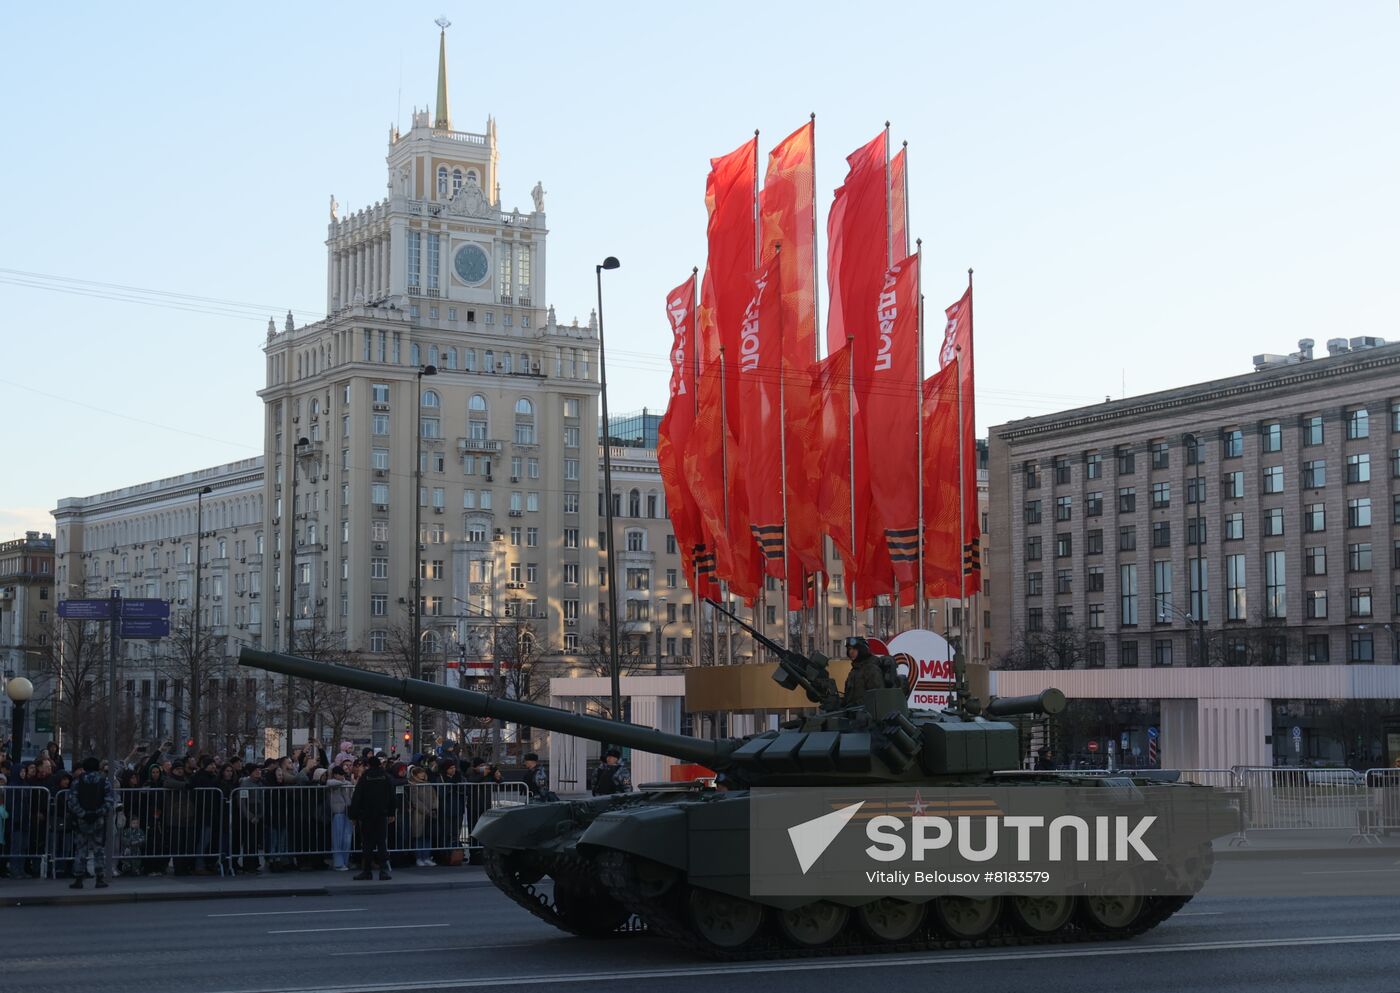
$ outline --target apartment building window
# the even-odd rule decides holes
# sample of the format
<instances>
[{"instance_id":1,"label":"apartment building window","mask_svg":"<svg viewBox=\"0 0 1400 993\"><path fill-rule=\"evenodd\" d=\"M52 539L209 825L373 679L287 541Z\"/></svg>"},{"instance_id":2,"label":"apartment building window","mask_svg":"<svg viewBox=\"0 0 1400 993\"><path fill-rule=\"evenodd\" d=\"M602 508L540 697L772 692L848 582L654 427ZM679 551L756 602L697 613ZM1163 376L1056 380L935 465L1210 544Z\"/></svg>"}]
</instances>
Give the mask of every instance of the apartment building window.
<instances>
[{"instance_id":1,"label":"apartment building window","mask_svg":"<svg viewBox=\"0 0 1400 993\"><path fill-rule=\"evenodd\" d=\"M1368 631L1364 632L1351 632L1350 639L1350 650L1349 663L1374 663L1374 656L1373 633Z\"/></svg>"},{"instance_id":2,"label":"apartment building window","mask_svg":"<svg viewBox=\"0 0 1400 993\"><path fill-rule=\"evenodd\" d=\"M1103 630L1105 614L1104 605L1100 603L1095 603L1088 606L1088 627L1092 630Z\"/></svg>"},{"instance_id":3,"label":"apartment building window","mask_svg":"<svg viewBox=\"0 0 1400 993\"><path fill-rule=\"evenodd\" d=\"M1129 475L1135 473L1135 453L1128 445L1116 447L1115 453L1117 461L1117 471L1119 475Z\"/></svg>"},{"instance_id":4,"label":"apartment building window","mask_svg":"<svg viewBox=\"0 0 1400 993\"><path fill-rule=\"evenodd\" d=\"M1069 606L1061 606L1056 608L1056 631L1069 631L1073 626L1073 608Z\"/></svg>"},{"instance_id":5,"label":"apartment building window","mask_svg":"<svg viewBox=\"0 0 1400 993\"><path fill-rule=\"evenodd\" d=\"M1369 498L1348 499L1348 528L1369 527L1371 524L1371 502Z\"/></svg>"},{"instance_id":6,"label":"apartment building window","mask_svg":"<svg viewBox=\"0 0 1400 993\"><path fill-rule=\"evenodd\" d=\"M1282 508L1269 508L1264 511L1263 520L1263 532L1265 536L1280 536L1284 534L1284 512Z\"/></svg>"},{"instance_id":7,"label":"apartment building window","mask_svg":"<svg viewBox=\"0 0 1400 993\"><path fill-rule=\"evenodd\" d=\"M1205 557L1189 559L1187 564L1189 605L1192 621L1209 621L1208 593L1209 589L1209 563Z\"/></svg>"},{"instance_id":8,"label":"apartment building window","mask_svg":"<svg viewBox=\"0 0 1400 993\"><path fill-rule=\"evenodd\" d=\"M1305 617L1312 619L1327 619L1327 589L1322 589L1305 591Z\"/></svg>"},{"instance_id":9,"label":"apartment building window","mask_svg":"<svg viewBox=\"0 0 1400 993\"><path fill-rule=\"evenodd\" d=\"M1072 536L1067 533L1056 535L1056 558L1063 558L1072 556Z\"/></svg>"},{"instance_id":10,"label":"apartment building window","mask_svg":"<svg viewBox=\"0 0 1400 993\"><path fill-rule=\"evenodd\" d=\"M1307 659L1310 664L1326 664L1330 662L1330 636L1324 635L1310 635L1307 639Z\"/></svg>"},{"instance_id":11,"label":"apartment building window","mask_svg":"<svg viewBox=\"0 0 1400 993\"><path fill-rule=\"evenodd\" d=\"M1207 540L1207 531L1206 518L1202 517L1187 518L1186 545L1204 545Z\"/></svg>"},{"instance_id":12,"label":"apartment building window","mask_svg":"<svg viewBox=\"0 0 1400 993\"><path fill-rule=\"evenodd\" d=\"M1124 626L1136 625L1138 621L1138 602L1137 569L1136 564L1120 564L1120 624Z\"/></svg>"},{"instance_id":13,"label":"apartment building window","mask_svg":"<svg viewBox=\"0 0 1400 993\"><path fill-rule=\"evenodd\" d=\"M1265 552L1264 562L1265 570L1265 617L1271 619L1281 619L1286 617L1286 560L1284 550Z\"/></svg>"},{"instance_id":14,"label":"apartment building window","mask_svg":"<svg viewBox=\"0 0 1400 993\"><path fill-rule=\"evenodd\" d=\"M1173 663L1173 644L1171 640L1165 639L1158 639L1153 641L1154 651L1153 665L1157 666L1171 666Z\"/></svg>"},{"instance_id":15,"label":"apartment building window","mask_svg":"<svg viewBox=\"0 0 1400 993\"><path fill-rule=\"evenodd\" d=\"M1119 528L1119 532L1118 547L1119 551L1131 551L1136 549L1136 527L1133 525L1127 525Z\"/></svg>"},{"instance_id":16,"label":"apartment building window","mask_svg":"<svg viewBox=\"0 0 1400 993\"><path fill-rule=\"evenodd\" d=\"M370 579L384 580L388 578L388 559L385 557L372 557L370 561Z\"/></svg>"},{"instance_id":17,"label":"apartment building window","mask_svg":"<svg viewBox=\"0 0 1400 993\"><path fill-rule=\"evenodd\" d=\"M1372 617L1372 591L1370 586L1363 587L1353 587L1349 589L1349 616L1356 617Z\"/></svg>"},{"instance_id":18,"label":"apartment building window","mask_svg":"<svg viewBox=\"0 0 1400 993\"><path fill-rule=\"evenodd\" d=\"M563 460L564 476L565 480L570 481L577 481L579 478L579 460L567 458Z\"/></svg>"},{"instance_id":19,"label":"apartment building window","mask_svg":"<svg viewBox=\"0 0 1400 993\"><path fill-rule=\"evenodd\" d=\"M1263 469L1263 492L1267 494L1282 493L1284 489L1284 475L1282 466L1270 466Z\"/></svg>"},{"instance_id":20,"label":"apartment building window","mask_svg":"<svg viewBox=\"0 0 1400 993\"><path fill-rule=\"evenodd\" d=\"M1310 576L1322 576L1327 574L1326 557L1326 546L1311 546L1304 549L1304 574ZM1399 557L1396 562L1400 562Z\"/></svg>"},{"instance_id":21,"label":"apartment building window","mask_svg":"<svg viewBox=\"0 0 1400 993\"><path fill-rule=\"evenodd\" d=\"M1037 633L1043 631L1043 612L1042 608L1030 608L1027 613L1027 631L1031 633Z\"/></svg>"},{"instance_id":22,"label":"apartment building window","mask_svg":"<svg viewBox=\"0 0 1400 993\"><path fill-rule=\"evenodd\" d=\"M390 416L386 413L377 413L372 415L372 433L377 436L387 436L390 432Z\"/></svg>"},{"instance_id":23,"label":"apartment building window","mask_svg":"<svg viewBox=\"0 0 1400 993\"><path fill-rule=\"evenodd\" d=\"M667 555L675 555L677 552L677 546L674 534L667 534L665 546Z\"/></svg>"},{"instance_id":24,"label":"apartment building window","mask_svg":"<svg viewBox=\"0 0 1400 993\"><path fill-rule=\"evenodd\" d=\"M1041 522L1041 502L1037 500L1026 501L1024 509L1025 524L1037 524Z\"/></svg>"},{"instance_id":25,"label":"apartment building window","mask_svg":"<svg viewBox=\"0 0 1400 993\"><path fill-rule=\"evenodd\" d=\"M1193 477L1186 480L1186 504L1191 505L1205 502L1206 492L1204 477Z\"/></svg>"},{"instance_id":26,"label":"apartment building window","mask_svg":"<svg viewBox=\"0 0 1400 993\"><path fill-rule=\"evenodd\" d=\"M1067 569L1057 570L1056 577L1056 594L1068 594L1072 592L1072 571Z\"/></svg>"},{"instance_id":27,"label":"apartment building window","mask_svg":"<svg viewBox=\"0 0 1400 993\"><path fill-rule=\"evenodd\" d=\"M1026 557L1027 561L1037 561L1041 559L1041 539L1038 535L1026 539Z\"/></svg>"},{"instance_id":28,"label":"apartment building window","mask_svg":"<svg viewBox=\"0 0 1400 993\"><path fill-rule=\"evenodd\" d=\"M1325 487L1326 483L1326 460L1311 460L1303 463L1302 470L1303 482L1303 489L1313 489Z\"/></svg>"},{"instance_id":29,"label":"apartment building window","mask_svg":"<svg viewBox=\"0 0 1400 993\"><path fill-rule=\"evenodd\" d=\"M577 549L579 546L579 528L565 528L563 533L564 545L565 549Z\"/></svg>"},{"instance_id":30,"label":"apartment building window","mask_svg":"<svg viewBox=\"0 0 1400 993\"><path fill-rule=\"evenodd\" d=\"M1282 450L1282 433L1281 424L1273 422L1262 424L1260 429L1261 451L1265 453L1276 453Z\"/></svg>"},{"instance_id":31,"label":"apartment building window","mask_svg":"<svg viewBox=\"0 0 1400 993\"><path fill-rule=\"evenodd\" d=\"M1347 484L1370 482L1371 477L1370 470L1370 455L1366 453L1347 455Z\"/></svg>"},{"instance_id":32,"label":"apartment building window","mask_svg":"<svg viewBox=\"0 0 1400 993\"><path fill-rule=\"evenodd\" d=\"M1171 563L1167 561L1153 561L1153 577L1154 617L1159 622L1169 621L1172 608L1172 578Z\"/></svg>"},{"instance_id":33,"label":"apartment building window","mask_svg":"<svg viewBox=\"0 0 1400 993\"><path fill-rule=\"evenodd\" d=\"M1104 589L1104 571L1102 566L1089 566L1086 571L1087 585L1087 589L1091 592L1102 592Z\"/></svg>"},{"instance_id":34,"label":"apartment building window","mask_svg":"<svg viewBox=\"0 0 1400 993\"><path fill-rule=\"evenodd\" d=\"M1245 554L1232 554L1225 557L1226 575L1226 620L1247 620L1247 591L1246 558Z\"/></svg>"},{"instance_id":35,"label":"apartment building window","mask_svg":"<svg viewBox=\"0 0 1400 993\"><path fill-rule=\"evenodd\" d=\"M1372 546L1370 542L1350 544L1348 548L1348 568L1350 572L1367 571L1372 570Z\"/></svg>"},{"instance_id":36,"label":"apartment building window","mask_svg":"<svg viewBox=\"0 0 1400 993\"><path fill-rule=\"evenodd\" d=\"M1319 415L1308 415L1302 418L1302 426L1303 446L1308 447L1323 445L1324 439L1323 418Z\"/></svg>"},{"instance_id":37,"label":"apartment building window","mask_svg":"<svg viewBox=\"0 0 1400 993\"><path fill-rule=\"evenodd\" d=\"M387 616L388 598L387 594L371 594L371 616L380 617Z\"/></svg>"},{"instance_id":38,"label":"apartment building window","mask_svg":"<svg viewBox=\"0 0 1400 993\"><path fill-rule=\"evenodd\" d=\"M1392 401L1390 406L1391 424L1391 431L1394 432L1400 431L1400 401Z\"/></svg>"},{"instance_id":39,"label":"apartment building window","mask_svg":"<svg viewBox=\"0 0 1400 993\"><path fill-rule=\"evenodd\" d=\"M1245 494L1244 473L1240 470L1223 474L1222 481L1224 498L1228 499L1243 498Z\"/></svg>"},{"instance_id":40,"label":"apartment building window","mask_svg":"<svg viewBox=\"0 0 1400 993\"><path fill-rule=\"evenodd\" d=\"M1242 540L1244 536L1243 519L1243 513L1237 512L1225 515L1224 522L1223 540L1229 541L1236 540Z\"/></svg>"},{"instance_id":41,"label":"apartment building window","mask_svg":"<svg viewBox=\"0 0 1400 993\"><path fill-rule=\"evenodd\" d=\"M529 512L538 512L540 508L540 495L538 491L527 491L526 498L526 510Z\"/></svg>"},{"instance_id":42,"label":"apartment building window","mask_svg":"<svg viewBox=\"0 0 1400 993\"><path fill-rule=\"evenodd\" d=\"M1184 445L1187 465L1192 466L1204 463L1204 447L1195 435L1187 434L1184 438Z\"/></svg>"},{"instance_id":43,"label":"apartment building window","mask_svg":"<svg viewBox=\"0 0 1400 993\"><path fill-rule=\"evenodd\" d=\"M577 427L564 427L564 446L567 448L580 448L580 429Z\"/></svg>"},{"instance_id":44,"label":"apartment building window","mask_svg":"<svg viewBox=\"0 0 1400 993\"><path fill-rule=\"evenodd\" d=\"M1152 505L1154 509L1162 509L1170 506L1170 482L1159 482L1152 485Z\"/></svg>"},{"instance_id":45,"label":"apartment building window","mask_svg":"<svg viewBox=\"0 0 1400 993\"><path fill-rule=\"evenodd\" d=\"M1097 479L1102 477L1102 455L1097 452L1089 452L1085 454L1085 479Z\"/></svg>"},{"instance_id":46,"label":"apartment building window","mask_svg":"<svg viewBox=\"0 0 1400 993\"><path fill-rule=\"evenodd\" d=\"M1086 492L1085 503L1085 517L1097 517L1102 516L1103 510L1102 491Z\"/></svg>"},{"instance_id":47,"label":"apartment building window","mask_svg":"<svg viewBox=\"0 0 1400 993\"><path fill-rule=\"evenodd\" d=\"M1071 481L1071 473L1069 460L1067 456L1056 456L1053 461L1054 473L1055 481L1056 485L1068 485Z\"/></svg>"},{"instance_id":48,"label":"apartment building window","mask_svg":"<svg viewBox=\"0 0 1400 993\"><path fill-rule=\"evenodd\" d=\"M1120 667L1134 668L1138 666L1139 659L1138 654L1138 644L1136 640L1126 640L1120 642L1119 649L1119 663Z\"/></svg>"},{"instance_id":49,"label":"apartment building window","mask_svg":"<svg viewBox=\"0 0 1400 993\"><path fill-rule=\"evenodd\" d=\"M1303 513L1305 533L1318 533L1325 531L1325 505L1321 503L1305 504Z\"/></svg>"},{"instance_id":50,"label":"apartment building window","mask_svg":"<svg viewBox=\"0 0 1400 993\"><path fill-rule=\"evenodd\" d=\"M1135 511L1135 488L1131 487L1121 487L1118 491L1118 513L1131 513Z\"/></svg>"},{"instance_id":51,"label":"apartment building window","mask_svg":"<svg viewBox=\"0 0 1400 993\"><path fill-rule=\"evenodd\" d=\"M1171 546L1171 524L1167 521L1160 521L1152 523L1152 547L1157 548L1166 548Z\"/></svg>"},{"instance_id":52,"label":"apartment building window","mask_svg":"<svg viewBox=\"0 0 1400 993\"><path fill-rule=\"evenodd\" d=\"M1349 409L1345 414L1346 436L1348 440L1364 439L1369 437L1369 427L1368 412L1365 407Z\"/></svg>"},{"instance_id":53,"label":"apartment building window","mask_svg":"<svg viewBox=\"0 0 1400 993\"><path fill-rule=\"evenodd\" d=\"M1028 572L1026 576L1027 582L1027 596L1038 596L1042 595L1043 589L1043 573L1039 571Z\"/></svg>"},{"instance_id":54,"label":"apartment building window","mask_svg":"<svg viewBox=\"0 0 1400 993\"><path fill-rule=\"evenodd\" d=\"M1029 490L1039 488L1040 484L1040 479L1038 465L1032 461L1026 461L1023 467L1025 482L1025 488Z\"/></svg>"},{"instance_id":55,"label":"apartment building window","mask_svg":"<svg viewBox=\"0 0 1400 993\"><path fill-rule=\"evenodd\" d=\"M1094 529L1086 532L1086 542L1085 555L1103 555L1103 533L1102 529Z\"/></svg>"},{"instance_id":56,"label":"apartment building window","mask_svg":"<svg viewBox=\"0 0 1400 993\"><path fill-rule=\"evenodd\" d=\"M563 513L568 514L577 514L579 511L579 494L576 492L565 492L563 495Z\"/></svg>"},{"instance_id":57,"label":"apartment building window","mask_svg":"<svg viewBox=\"0 0 1400 993\"><path fill-rule=\"evenodd\" d=\"M1103 668L1105 664L1105 649L1104 644L1100 641L1091 641L1086 644L1085 649L1086 654L1085 659L1086 668Z\"/></svg>"},{"instance_id":58,"label":"apartment building window","mask_svg":"<svg viewBox=\"0 0 1400 993\"><path fill-rule=\"evenodd\" d=\"M1067 495L1056 498L1056 520L1061 522L1071 520L1072 516L1072 497Z\"/></svg>"},{"instance_id":59,"label":"apartment building window","mask_svg":"<svg viewBox=\"0 0 1400 993\"><path fill-rule=\"evenodd\" d=\"M1152 469L1157 470L1169 468L1169 454L1168 443L1165 441L1155 441L1151 445Z\"/></svg>"}]
</instances>

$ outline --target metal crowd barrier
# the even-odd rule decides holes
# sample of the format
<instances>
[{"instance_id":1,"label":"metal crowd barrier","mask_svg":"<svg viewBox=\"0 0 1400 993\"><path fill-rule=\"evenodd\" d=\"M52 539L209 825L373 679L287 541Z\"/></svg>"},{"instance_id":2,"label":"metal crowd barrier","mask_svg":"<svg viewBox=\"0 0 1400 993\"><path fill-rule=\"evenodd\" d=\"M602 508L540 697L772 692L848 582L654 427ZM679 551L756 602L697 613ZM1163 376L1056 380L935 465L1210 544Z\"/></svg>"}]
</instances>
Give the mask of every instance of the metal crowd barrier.
<instances>
[{"instance_id":1,"label":"metal crowd barrier","mask_svg":"<svg viewBox=\"0 0 1400 993\"><path fill-rule=\"evenodd\" d=\"M228 805L228 835L233 841L230 863L234 872L250 872L264 866L273 870L322 865L328 857L338 866L358 857L361 845L358 829L347 813L354 792L351 786L295 785L291 786L238 787ZM524 783L424 783L396 786L394 820L388 827L387 846L392 856L412 852L418 861L431 860L453 864L478 847L470 838L471 827L483 812L493 806L528 803L530 791Z\"/></svg>"},{"instance_id":2,"label":"metal crowd barrier","mask_svg":"<svg viewBox=\"0 0 1400 993\"><path fill-rule=\"evenodd\" d=\"M176 874L221 874L226 873L230 840L226 833L226 795L218 788L185 788L123 788L115 791L118 805L115 816L115 864L107 866L112 875L162 874L173 869ZM68 789L55 794L48 841L49 876L71 871L76 832L67 811Z\"/></svg>"},{"instance_id":3,"label":"metal crowd barrier","mask_svg":"<svg viewBox=\"0 0 1400 993\"><path fill-rule=\"evenodd\" d=\"M4 845L0 847L0 852L12 878L35 877L46 875L48 870L48 840L49 824L52 808L50 790L45 787L11 785L2 788L8 816L4 823Z\"/></svg>"}]
</instances>

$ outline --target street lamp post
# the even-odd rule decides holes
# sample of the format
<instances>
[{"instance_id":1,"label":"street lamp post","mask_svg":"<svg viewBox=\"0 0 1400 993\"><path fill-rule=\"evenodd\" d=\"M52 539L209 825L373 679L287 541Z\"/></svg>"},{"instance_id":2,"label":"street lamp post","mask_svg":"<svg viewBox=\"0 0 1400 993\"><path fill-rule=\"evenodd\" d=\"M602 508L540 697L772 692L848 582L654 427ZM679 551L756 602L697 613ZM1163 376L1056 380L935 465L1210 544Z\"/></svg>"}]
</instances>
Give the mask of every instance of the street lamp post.
<instances>
[{"instance_id":1,"label":"street lamp post","mask_svg":"<svg viewBox=\"0 0 1400 993\"><path fill-rule=\"evenodd\" d=\"M202 554L202 499L205 494L212 492L212 487L205 485L197 491L195 570L193 598L193 615L192 638L189 661L192 676L198 678L199 673L197 668L200 650L201 624L200 612L201 600ZM196 742L197 747L201 744Z\"/></svg>"},{"instance_id":2,"label":"street lamp post","mask_svg":"<svg viewBox=\"0 0 1400 993\"><path fill-rule=\"evenodd\" d=\"M616 257L610 256L595 267L598 302L599 359L601 398L601 412L603 423L603 455L606 529L605 538L606 571L608 588L609 658L611 685L611 704L614 720L622 720L620 697L620 670L618 650L617 591L614 547L613 494L611 476L610 443L610 428L608 407L601 272L605 270L615 270L621 266Z\"/></svg>"},{"instance_id":3,"label":"street lamp post","mask_svg":"<svg viewBox=\"0 0 1400 993\"><path fill-rule=\"evenodd\" d=\"M1392 665L1400 664L1400 654L1397 654L1397 633L1393 624L1388 623L1384 625L1385 630L1389 633L1392 646Z\"/></svg>"},{"instance_id":4,"label":"street lamp post","mask_svg":"<svg viewBox=\"0 0 1400 993\"><path fill-rule=\"evenodd\" d=\"M11 761L16 783L21 763L24 733L26 704L33 696L33 683L26 678L17 676L9 679L6 684L5 691L12 703L12 724Z\"/></svg>"},{"instance_id":5,"label":"street lamp post","mask_svg":"<svg viewBox=\"0 0 1400 993\"><path fill-rule=\"evenodd\" d=\"M311 443L304 435L295 441L290 462L290 487L291 503L283 509L290 522L286 553L286 630L284 640L286 654L294 654L295 581L297 484L300 458L303 447ZM286 754L291 754L294 719L294 682L289 674L285 680L285 744Z\"/></svg>"},{"instance_id":6,"label":"street lamp post","mask_svg":"<svg viewBox=\"0 0 1400 993\"><path fill-rule=\"evenodd\" d=\"M416 374L415 468L414 477L414 518L412 539L413 557L413 599L410 609L412 621L413 650L411 676L415 679L422 679L421 623L422 598L421 591L422 558L421 529L422 489L422 382L423 376L433 376L437 374L437 366L429 364L419 368ZM411 713L414 752L422 752L421 705L413 703Z\"/></svg>"},{"instance_id":7,"label":"street lamp post","mask_svg":"<svg viewBox=\"0 0 1400 993\"><path fill-rule=\"evenodd\" d=\"M1158 602L1158 623L1166 623L1168 612L1195 626L1198 633L1198 664L1203 666L1208 664L1207 653L1208 646L1207 641L1206 620L1191 613L1180 609L1164 602Z\"/></svg>"},{"instance_id":8,"label":"street lamp post","mask_svg":"<svg viewBox=\"0 0 1400 993\"><path fill-rule=\"evenodd\" d=\"M663 653L663 641L664 629L670 622L664 619L668 597L663 594L656 597L659 610L656 622L657 626L656 649L657 662L656 669L659 674L662 667Z\"/></svg>"},{"instance_id":9,"label":"street lamp post","mask_svg":"<svg viewBox=\"0 0 1400 993\"><path fill-rule=\"evenodd\" d=\"M454 596L453 601L478 612L480 616L489 619L492 667L492 694L498 698L504 695L501 686L501 673L498 644L500 619L494 612L486 608ZM498 718L493 722L492 735L493 760L499 762L500 758L503 721ZM517 639L517 665L519 662L519 639ZM471 615L458 615L468 619Z\"/></svg>"}]
</instances>

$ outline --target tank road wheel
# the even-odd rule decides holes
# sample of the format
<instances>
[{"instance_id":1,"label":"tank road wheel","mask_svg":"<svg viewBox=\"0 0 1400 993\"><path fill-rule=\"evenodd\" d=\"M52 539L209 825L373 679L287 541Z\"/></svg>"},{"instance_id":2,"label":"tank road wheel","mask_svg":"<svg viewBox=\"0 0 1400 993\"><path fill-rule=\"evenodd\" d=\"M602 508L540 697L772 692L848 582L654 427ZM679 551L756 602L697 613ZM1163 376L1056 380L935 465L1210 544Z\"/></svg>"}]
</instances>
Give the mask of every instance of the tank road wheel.
<instances>
[{"instance_id":1,"label":"tank road wheel","mask_svg":"<svg viewBox=\"0 0 1400 993\"><path fill-rule=\"evenodd\" d=\"M706 942L719 948L732 949L741 947L757 934L763 922L763 907L751 901L710 890L692 888L687 900L690 919L695 929Z\"/></svg>"},{"instance_id":2,"label":"tank road wheel","mask_svg":"<svg viewBox=\"0 0 1400 993\"><path fill-rule=\"evenodd\" d=\"M801 947L818 947L830 943L844 927L849 919L849 908L825 900L778 912L777 921L779 929L790 942Z\"/></svg>"},{"instance_id":3,"label":"tank road wheel","mask_svg":"<svg viewBox=\"0 0 1400 993\"><path fill-rule=\"evenodd\" d=\"M1127 931L1144 910L1145 900L1136 882L1127 875L1121 875L1093 887L1091 891L1079 897L1077 910L1080 923L1090 930L1111 934Z\"/></svg>"},{"instance_id":4,"label":"tank road wheel","mask_svg":"<svg viewBox=\"0 0 1400 993\"><path fill-rule=\"evenodd\" d=\"M588 937L602 937L611 934L627 922L631 915L629 911L600 888L584 884L566 876L555 879L553 898L555 910L563 922L576 933Z\"/></svg>"},{"instance_id":5,"label":"tank road wheel","mask_svg":"<svg viewBox=\"0 0 1400 993\"><path fill-rule=\"evenodd\" d=\"M994 927L1001 910L1002 902L1000 897L978 899L962 896L943 896L933 901L932 910L936 924L941 931L954 939L970 941L983 937Z\"/></svg>"},{"instance_id":6,"label":"tank road wheel","mask_svg":"<svg viewBox=\"0 0 1400 993\"><path fill-rule=\"evenodd\" d=\"M1021 895L1010 898L1008 902L1008 915L1012 924L1019 933L1032 936L1045 936L1061 930L1072 918L1075 908L1075 898L1068 895Z\"/></svg>"},{"instance_id":7,"label":"tank road wheel","mask_svg":"<svg viewBox=\"0 0 1400 993\"><path fill-rule=\"evenodd\" d=\"M883 942L894 943L905 941L917 932L924 921L927 905L911 903L891 898L883 898L861 906L856 909L857 920L863 929L872 937Z\"/></svg>"}]
</instances>

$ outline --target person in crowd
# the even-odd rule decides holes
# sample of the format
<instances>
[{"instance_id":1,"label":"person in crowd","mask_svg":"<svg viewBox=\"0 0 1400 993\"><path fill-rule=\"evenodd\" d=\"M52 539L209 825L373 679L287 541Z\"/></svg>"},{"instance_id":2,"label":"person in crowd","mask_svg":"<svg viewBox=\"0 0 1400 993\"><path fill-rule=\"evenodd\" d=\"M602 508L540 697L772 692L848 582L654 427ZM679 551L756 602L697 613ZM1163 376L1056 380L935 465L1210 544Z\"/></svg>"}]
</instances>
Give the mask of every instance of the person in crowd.
<instances>
[{"instance_id":1,"label":"person in crowd","mask_svg":"<svg viewBox=\"0 0 1400 993\"><path fill-rule=\"evenodd\" d=\"M191 791L188 767L183 761L174 761L165 779L165 840L173 856L174 874L180 876L192 874L197 866L194 855L197 838L195 799Z\"/></svg>"},{"instance_id":2,"label":"person in crowd","mask_svg":"<svg viewBox=\"0 0 1400 993\"><path fill-rule=\"evenodd\" d=\"M192 800L196 855L194 873L198 875L209 875L217 871L214 855L218 850L217 828L218 816L222 807L222 795L219 791L219 776L217 764L212 756L200 756L196 761L196 769L189 779Z\"/></svg>"},{"instance_id":3,"label":"person in crowd","mask_svg":"<svg viewBox=\"0 0 1400 993\"><path fill-rule=\"evenodd\" d=\"M38 878L39 872L38 860L32 857L46 828L47 812L44 794L35 788L39 768L32 761L21 764L18 779L7 788L7 808L10 813L10 874L13 879Z\"/></svg>"},{"instance_id":4,"label":"person in crowd","mask_svg":"<svg viewBox=\"0 0 1400 993\"><path fill-rule=\"evenodd\" d=\"M525 782L529 789L531 796L543 801L552 802L559 799L549 786L549 776L547 767L541 763L537 754L532 752L524 755L525 777Z\"/></svg>"},{"instance_id":5,"label":"person in crowd","mask_svg":"<svg viewBox=\"0 0 1400 993\"><path fill-rule=\"evenodd\" d=\"M368 759L366 771L355 787L348 810L351 819L357 823L361 839L362 870L355 879L366 880L373 878L371 868L375 857L379 859L381 881L391 878L389 854L387 843L387 826L395 820L396 801L394 787L382 767L382 763L376 755Z\"/></svg>"},{"instance_id":6,"label":"person in crowd","mask_svg":"<svg viewBox=\"0 0 1400 993\"><path fill-rule=\"evenodd\" d=\"M245 873L260 872L259 853L264 850L264 838L265 824L264 813L263 766L254 764L248 767L235 795L236 815L233 820L237 837L235 847L239 854L238 871Z\"/></svg>"},{"instance_id":7,"label":"person in crowd","mask_svg":"<svg viewBox=\"0 0 1400 993\"><path fill-rule=\"evenodd\" d=\"M143 825L145 834L143 868L145 875L163 875L169 862L168 849L165 845L164 823L165 801L167 794L165 788L165 772L161 765L153 764L146 771L145 786L136 797L136 810Z\"/></svg>"},{"instance_id":8,"label":"person in crowd","mask_svg":"<svg viewBox=\"0 0 1400 993\"><path fill-rule=\"evenodd\" d=\"M43 753L51 764L56 770L62 770L64 766L60 747L56 741L51 740L46 745Z\"/></svg>"},{"instance_id":9,"label":"person in crowd","mask_svg":"<svg viewBox=\"0 0 1400 993\"><path fill-rule=\"evenodd\" d=\"M452 865L460 864L463 856L462 843L462 833L466 812L468 785L457 760L449 756L444 758L441 764L440 780L442 784L438 810L438 836L443 847L437 855L443 864Z\"/></svg>"},{"instance_id":10,"label":"person in crowd","mask_svg":"<svg viewBox=\"0 0 1400 993\"><path fill-rule=\"evenodd\" d=\"M353 784L348 774L340 765L336 765L327 773L325 805L331 821L332 870L345 872L349 867L348 861L352 835L352 827L348 812L350 801L353 794Z\"/></svg>"},{"instance_id":11,"label":"person in crowd","mask_svg":"<svg viewBox=\"0 0 1400 993\"><path fill-rule=\"evenodd\" d=\"M594 796L612 795L631 791L630 770L621 760L622 755L619 749L611 748L605 752L603 762L595 769L591 791Z\"/></svg>"},{"instance_id":12,"label":"person in crowd","mask_svg":"<svg viewBox=\"0 0 1400 993\"><path fill-rule=\"evenodd\" d=\"M410 831L416 856L416 866L421 867L430 867L434 864L431 857L431 838L438 811L438 799L436 787L428 781L428 771L422 766L413 766L409 773L409 784L405 789Z\"/></svg>"},{"instance_id":13,"label":"person in crowd","mask_svg":"<svg viewBox=\"0 0 1400 993\"><path fill-rule=\"evenodd\" d=\"M90 859L96 879L96 888L101 889L109 885L106 880L106 833L109 819L116 807L115 794L110 781L100 772L101 764L97 758L90 756L82 761L83 771L76 784L66 792L67 812L73 820L76 839L72 889L82 889Z\"/></svg>"}]
</instances>

